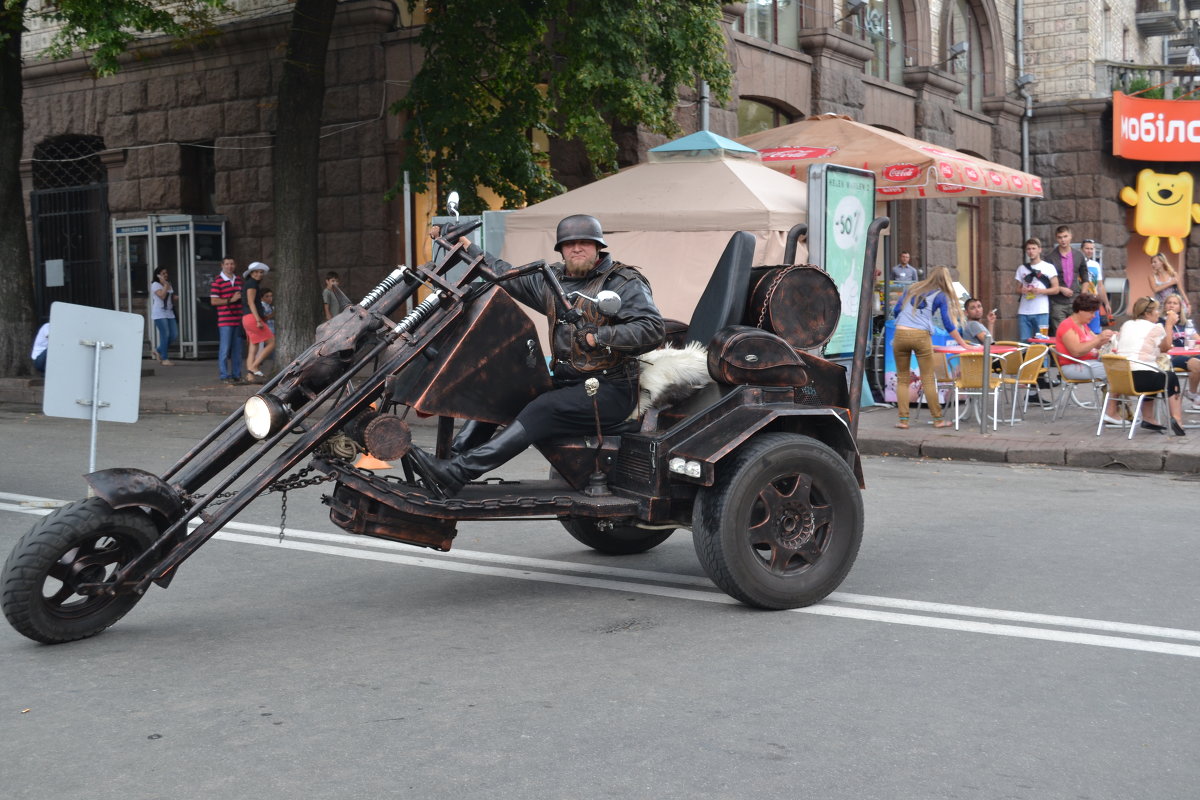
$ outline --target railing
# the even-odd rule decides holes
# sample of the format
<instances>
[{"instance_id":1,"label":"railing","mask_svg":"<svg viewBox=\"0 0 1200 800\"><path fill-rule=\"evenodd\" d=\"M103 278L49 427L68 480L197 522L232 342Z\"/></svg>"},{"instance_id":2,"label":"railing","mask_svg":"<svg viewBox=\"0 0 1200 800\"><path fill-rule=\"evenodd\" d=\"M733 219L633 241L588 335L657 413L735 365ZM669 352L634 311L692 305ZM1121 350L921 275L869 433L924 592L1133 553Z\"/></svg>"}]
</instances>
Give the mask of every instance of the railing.
<instances>
[{"instance_id":1,"label":"railing","mask_svg":"<svg viewBox=\"0 0 1200 800\"><path fill-rule=\"evenodd\" d=\"M1175 98L1191 91L1193 87L1200 85L1200 66L1190 65L1150 64L1136 64L1123 62L1095 61L1095 98L1109 98L1114 90L1149 98Z\"/></svg>"}]
</instances>

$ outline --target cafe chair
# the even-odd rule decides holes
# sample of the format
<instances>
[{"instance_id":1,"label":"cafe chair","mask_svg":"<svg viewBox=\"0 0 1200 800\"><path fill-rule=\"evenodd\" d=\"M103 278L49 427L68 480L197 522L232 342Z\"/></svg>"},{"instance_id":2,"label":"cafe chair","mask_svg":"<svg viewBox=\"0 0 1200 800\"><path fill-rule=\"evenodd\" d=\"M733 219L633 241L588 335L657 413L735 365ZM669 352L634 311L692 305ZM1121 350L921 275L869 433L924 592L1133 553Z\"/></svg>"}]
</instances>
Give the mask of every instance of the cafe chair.
<instances>
[{"instance_id":1,"label":"cafe chair","mask_svg":"<svg viewBox=\"0 0 1200 800\"><path fill-rule=\"evenodd\" d=\"M1038 379L1047 372L1044 363L1048 346L1044 344L1031 344L1023 351L1018 351L1004 355L1002 361L1001 385L1012 393L1012 402L1009 419L1010 425L1015 425L1017 405L1021 402L1023 415L1027 411L1029 391L1038 392ZM1039 405L1045 413L1046 405L1041 401L1039 392ZM1053 402L1053 390L1051 392Z\"/></svg>"},{"instance_id":2,"label":"cafe chair","mask_svg":"<svg viewBox=\"0 0 1200 800\"><path fill-rule=\"evenodd\" d=\"M943 405L941 401L941 392L944 388L948 394L954 385L954 373L949 362L954 356L935 352L933 360L934 369L935 389L938 395L939 404ZM923 380L920 384L917 402L913 410L913 420L919 419L921 403L927 404Z\"/></svg>"},{"instance_id":3,"label":"cafe chair","mask_svg":"<svg viewBox=\"0 0 1200 800\"><path fill-rule=\"evenodd\" d=\"M1155 365L1147 362L1132 360L1116 354L1108 354L1100 356L1105 369L1107 381L1107 389L1100 407L1099 421L1096 434L1101 436L1104 426L1104 411L1111 397L1136 398L1134 409L1127 438L1131 439L1138 428L1143 404L1146 398L1161 398L1165 404L1166 373ZM1152 391L1140 392L1134 387L1132 364L1148 367L1163 377L1163 387Z\"/></svg>"},{"instance_id":4,"label":"cafe chair","mask_svg":"<svg viewBox=\"0 0 1200 800\"><path fill-rule=\"evenodd\" d=\"M993 406L992 417L993 430L997 429L1000 377L992 373L985 365L982 352L969 351L958 354L959 364L959 373L954 382L954 405L955 429L959 430L959 421L962 416L960 412L960 397L979 397L979 409L986 408L983 402L984 394L984 374L988 377L987 390L991 397Z\"/></svg>"},{"instance_id":5,"label":"cafe chair","mask_svg":"<svg viewBox=\"0 0 1200 800\"><path fill-rule=\"evenodd\" d=\"M1063 371L1064 365L1077 364L1086 366L1094 362L1086 362L1052 348L1051 352L1062 386L1058 399L1055 404L1052 420L1057 420L1063 418L1068 407L1073 403L1081 408L1088 409L1094 409L1099 399L1099 381L1093 377L1078 379L1067 378ZM1075 394L1077 388L1090 384L1092 392L1091 404L1081 401Z\"/></svg>"}]
</instances>

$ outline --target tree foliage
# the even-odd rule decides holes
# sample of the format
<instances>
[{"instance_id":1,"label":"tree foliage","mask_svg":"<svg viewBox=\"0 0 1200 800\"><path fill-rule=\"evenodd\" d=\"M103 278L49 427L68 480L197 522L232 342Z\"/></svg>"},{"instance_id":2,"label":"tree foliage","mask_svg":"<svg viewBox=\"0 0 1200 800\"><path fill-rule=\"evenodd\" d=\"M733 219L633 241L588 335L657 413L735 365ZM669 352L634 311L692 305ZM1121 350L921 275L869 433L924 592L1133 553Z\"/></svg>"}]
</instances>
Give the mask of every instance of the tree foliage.
<instances>
[{"instance_id":1,"label":"tree foliage","mask_svg":"<svg viewBox=\"0 0 1200 800\"><path fill-rule=\"evenodd\" d=\"M428 0L424 5L429 18L420 35L426 58L406 98L393 109L408 114L405 165L419 187L434 173L464 194L464 211L478 211L482 202L471 195L470 187L489 186L511 207L542 200L563 190L550 169L548 155L536 146L535 130L552 140L580 142L595 172L602 173L616 169L617 146L613 126L642 126L656 133L675 135L679 130L674 116L680 87L707 79L717 100L727 99L731 76L726 55L719 0L525 0L501 4L490 0Z\"/></svg>"},{"instance_id":2,"label":"tree foliage","mask_svg":"<svg viewBox=\"0 0 1200 800\"><path fill-rule=\"evenodd\" d=\"M164 34L179 38L193 38L211 30L212 15L226 8L226 0L181 0L168 4L151 0L45 0L36 3L25 0L0 0L0 276L7 290L0 295L0 376L18 376L29 373L29 345L35 331L33 280L20 171L24 130L21 38L30 21L43 17L58 30L47 55L60 58L79 50L86 52L96 75L111 75L119 69L119 59L130 43L141 35Z\"/></svg>"}]
</instances>

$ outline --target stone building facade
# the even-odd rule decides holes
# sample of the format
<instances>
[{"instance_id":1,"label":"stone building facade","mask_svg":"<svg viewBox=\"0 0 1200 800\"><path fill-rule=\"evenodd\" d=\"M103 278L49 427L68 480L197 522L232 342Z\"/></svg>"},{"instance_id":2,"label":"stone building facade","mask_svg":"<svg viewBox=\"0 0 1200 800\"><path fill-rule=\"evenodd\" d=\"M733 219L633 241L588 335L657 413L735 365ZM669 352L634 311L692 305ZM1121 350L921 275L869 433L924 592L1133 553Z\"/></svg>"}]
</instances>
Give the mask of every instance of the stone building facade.
<instances>
[{"instance_id":1,"label":"stone building facade","mask_svg":"<svg viewBox=\"0 0 1200 800\"><path fill-rule=\"evenodd\" d=\"M1133 59L1155 64L1156 39L1140 34L1129 2L1107 5L1101 0L865 0L758 0L724 6L729 58L735 69L734 101L710 110L710 128L732 138L812 114L833 112L1041 175L1047 199L1029 203L996 197L889 202L879 209L893 218L883 260L910 249L919 265L955 264L968 288L1012 320L1017 302L1010 281L1027 230L1045 238L1061 220L1110 245L1107 264L1119 272L1127 228L1116 194L1137 168L1108 156L1106 84ZM292 6L283 0L238 0L220 35L200 47L180 49L149 39L111 79L91 78L83 57L51 62L35 58L53 31L35 28L26 36L26 189L33 191L64 140L82 141L92 149L107 192L105 215L118 219L154 213L216 213L228 218L231 251L243 262L273 258L270 137L275 125L274 94ZM339 269L352 295L372 285L382 271L405 259L405 221L401 201L383 202L383 193L398 180L400 122L388 111L421 64L416 25L404 1L346 0L339 9L330 48L320 171L320 240L322 269ZM621 161L633 164L663 138L634 131L623 142ZM695 92L688 87L677 115L685 134L699 128ZM420 241L429 209L418 207L408 221ZM1024 72L1036 76L1032 84L1017 83Z\"/></svg>"}]
</instances>

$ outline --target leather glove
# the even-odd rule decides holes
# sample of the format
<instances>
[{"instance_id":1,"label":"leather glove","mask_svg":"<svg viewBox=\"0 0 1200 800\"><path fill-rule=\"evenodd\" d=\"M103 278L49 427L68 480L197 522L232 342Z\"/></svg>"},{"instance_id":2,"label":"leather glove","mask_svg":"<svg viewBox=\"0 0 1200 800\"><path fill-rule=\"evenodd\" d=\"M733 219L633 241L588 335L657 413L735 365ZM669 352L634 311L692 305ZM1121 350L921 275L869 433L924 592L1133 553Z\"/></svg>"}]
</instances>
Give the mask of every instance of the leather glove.
<instances>
[{"instance_id":1,"label":"leather glove","mask_svg":"<svg viewBox=\"0 0 1200 800\"><path fill-rule=\"evenodd\" d=\"M591 351L599 348L597 333L599 328L593 324L587 324L576 330L574 337L575 341L580 348L586 351ZM587 340L588 334L591 334L596 344L590 344Z\"/></svg>"}]
</instances>

